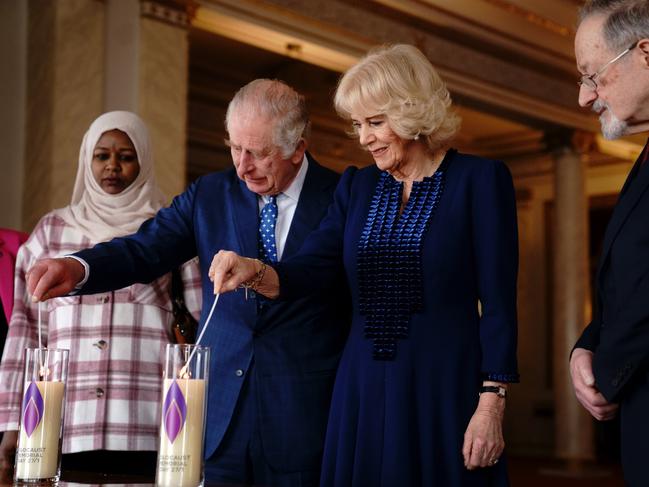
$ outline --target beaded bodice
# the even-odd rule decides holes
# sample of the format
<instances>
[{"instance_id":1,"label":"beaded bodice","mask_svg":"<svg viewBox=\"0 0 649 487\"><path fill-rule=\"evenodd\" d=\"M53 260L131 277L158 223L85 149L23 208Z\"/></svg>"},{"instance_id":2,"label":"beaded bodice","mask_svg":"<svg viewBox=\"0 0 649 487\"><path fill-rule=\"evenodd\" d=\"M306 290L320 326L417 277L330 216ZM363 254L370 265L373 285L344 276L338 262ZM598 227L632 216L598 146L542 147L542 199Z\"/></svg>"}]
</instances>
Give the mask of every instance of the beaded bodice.
<instances>
[{"instance_id":1,"label":"beaded bodice","mask_svg":"<svg viewBox=\"0 0 649 487\"><path fill-rule=\"evenodd\" d=\"M365 318L365 336L373 341L373 357L378 360L390 360L395 357L397 340L408 336L408 328L411 314L422 311L423 291L422 248L425 235L442 194L444 183L444 164L433 175L413 184L408 202L399 214L404 184L397 181L386 172L382 172L373 196L365 225L358 244L359 311Z\"/></svg>"}]
</instances>

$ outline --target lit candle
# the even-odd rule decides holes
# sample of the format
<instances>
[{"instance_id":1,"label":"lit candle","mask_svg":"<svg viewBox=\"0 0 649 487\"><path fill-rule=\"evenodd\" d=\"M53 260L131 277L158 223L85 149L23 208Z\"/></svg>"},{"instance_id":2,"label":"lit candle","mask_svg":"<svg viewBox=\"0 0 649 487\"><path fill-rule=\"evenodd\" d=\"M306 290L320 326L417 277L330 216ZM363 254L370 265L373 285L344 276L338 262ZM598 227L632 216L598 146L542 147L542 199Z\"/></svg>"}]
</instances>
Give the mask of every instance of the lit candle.
<instances>
[{"instance_id":1,"label":"lit candle","mask_svg":"<svg viewBox=\"0 0 649 487\"><path fill-rule=\"evenodd\" d=\"M51 381L32 381L25 384L19 441L16 453L15 474L15 479L52 479L59 476L59 452L60 448L64 383Z\"/></svg>"},{"instance_id":2,"label":"lit candle","mask_svg":"<svg viewBox=\"0 0 649 487\"><path fill-rule=\"evenodd\" d=\"M205 392L206 380L200 379L178 378L180 379L164 379L163 384L163 403L160 434L160 445L158 461L158 472L156 482L158 486L171 487L195 487L202 484L203 428L205 401Z\"/></svg>"}]
</instances>

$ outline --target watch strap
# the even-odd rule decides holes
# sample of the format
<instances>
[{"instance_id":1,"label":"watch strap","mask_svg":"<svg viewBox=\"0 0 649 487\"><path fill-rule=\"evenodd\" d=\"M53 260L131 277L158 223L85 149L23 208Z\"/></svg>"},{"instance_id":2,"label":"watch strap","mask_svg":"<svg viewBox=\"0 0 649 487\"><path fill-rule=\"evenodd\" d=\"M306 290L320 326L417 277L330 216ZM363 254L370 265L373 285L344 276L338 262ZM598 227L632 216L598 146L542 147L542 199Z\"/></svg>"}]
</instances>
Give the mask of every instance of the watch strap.
<instances>
[{"instance_id":1,"label":"watch strap","mask_svg":"<svg viewBox=\"0 0 649 487\"><path fill-rule=\"evenodd\" d=\"M507 390L505 387L499 386L481 386L480 390L479 391L479 395L483 393L494 393L499 396L497 397L506 398L507 394Z\"/></svg>"}]
</instances>

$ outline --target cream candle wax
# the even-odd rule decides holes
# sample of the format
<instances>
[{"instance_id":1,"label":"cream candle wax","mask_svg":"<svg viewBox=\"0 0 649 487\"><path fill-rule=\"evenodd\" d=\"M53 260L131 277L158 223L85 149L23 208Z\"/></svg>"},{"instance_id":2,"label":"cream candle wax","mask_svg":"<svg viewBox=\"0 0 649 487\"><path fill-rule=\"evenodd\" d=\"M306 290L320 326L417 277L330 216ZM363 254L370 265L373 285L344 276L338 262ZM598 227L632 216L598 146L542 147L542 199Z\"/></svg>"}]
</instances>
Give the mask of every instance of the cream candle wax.
<instances>
[{"instance_id":1,"label":"cream candle wax","mask_svg":"<svg viewBox=\"0 0 649 487\"><path fill-rule=\"evenodd\" d=\"M20 432L18 448L16 452L15 475L17 479L55 479L58 475L59 455L61 435L60 437L64 391L64 382L40 381L25 382Z\"/></svg>"},{"instance_id":2,"label":"cream candle wax","mask_svg":"<svg viewBox=\"0 0 649 487\"><path fill-rule=\"evenodd\" d=\"M55 483L60 478L61 447L65 404L65 396L69 351L60 349L29 348L25 350L24 375L24 385L20 421L20 428L15 460L14 479L19 482L46 482Z\"/></svg>"},{"instance_id":3,"label":"cream candle wax","mask_svg":"<svg viewBox=\"0 0 649 487\"><path fill-rule=\"evenodd\" d=\"M202 480L203 430L205 399L205 379L165 379L163 383L163 406L161 422L157 485L168 487L195 487L201 484Z\"/></svg>"},{"instance_id":4,"label":"cream candle wax","mask_svg":"<svg viewBox=\"0 0 649 487\"><path fill-rule=\"evenodd\" d=\"M209 369L209 347L189 344L167 344L165 352L165 359L162 386L162 404L156 484L161 487L195 487L203 485L203 449Z\"/></svg>"}]
</instances>

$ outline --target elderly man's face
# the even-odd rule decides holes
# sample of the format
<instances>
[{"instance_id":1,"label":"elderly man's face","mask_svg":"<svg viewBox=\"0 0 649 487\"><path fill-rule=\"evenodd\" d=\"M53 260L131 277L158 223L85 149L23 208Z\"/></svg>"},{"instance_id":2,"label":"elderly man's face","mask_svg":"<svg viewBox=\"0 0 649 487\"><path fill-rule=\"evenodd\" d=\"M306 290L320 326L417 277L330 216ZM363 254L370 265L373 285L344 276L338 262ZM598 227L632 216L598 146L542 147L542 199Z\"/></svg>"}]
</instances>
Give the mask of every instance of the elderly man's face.
<instances>
[{"instance_id":1,"label":"elderly man's face","mask_svg":"<svg viewBox=\"0 0 649 487\"><path fill-rule=\"evenodd\" d=\"M592 89L582 84L579 93L579 104L583 107L589 107L599 115L603 135L607 138L612 139L625 135L646 130L645 122L649 119L649 70L642 68L642 54L637 48L630 51L617 61L611 64L596 77L597 88ZM619 53L612 50L608 47L603 36L602 27L606 19L603 15L593 15L588 17L580 24L575 39L575 52L578 71L584 75L590 75L598 71Z\"/></svg>"},{"instance_id":2,"label":"elderly man's face","mask_svg":"<svg viewBox=\"0 0 649 487\"><path fill-rule=\"evenodd\" d=\"M229 134L229 144L233 161L238 177L245 182L249 190L260 195L272 195L284 191L291 183L299 170L306 147L304 142L300 142L297 149L290 157L284 158L279 148L273 144L273 122L266 119L235 113L231 118L228 128Z\"/></svg>"}]
</instances>

